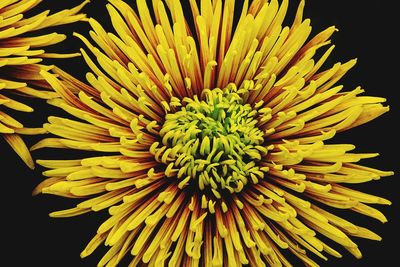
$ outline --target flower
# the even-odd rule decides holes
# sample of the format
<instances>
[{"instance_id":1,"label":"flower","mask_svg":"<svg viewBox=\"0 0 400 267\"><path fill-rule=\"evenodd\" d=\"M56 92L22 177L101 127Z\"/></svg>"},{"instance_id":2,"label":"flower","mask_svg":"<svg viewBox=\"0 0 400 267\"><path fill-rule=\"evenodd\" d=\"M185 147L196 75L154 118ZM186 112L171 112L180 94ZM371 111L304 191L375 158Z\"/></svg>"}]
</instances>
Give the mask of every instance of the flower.
<instances>
[{"instance_id":1,"label":"flower","mask_svg":"<svg viewBox=\"0 0 400 267\"><path fill-rule=\"evenodd\" d=\"M180 1L153 1L154 21L145 0L137 0L137 12L122 0L110 0L107 6L116 34L106 32L96 20L89 19L95 46L83 36L76 33L94 56L80 50L92 73L87 74L88 86L57 68L40 73L61 97L47 101L63 109L76 119L51 116L44 128L55 136L41 140L31 149L50 148L92 151L99 156L74 159L39 160L38 164L48 168L43 174L48 178L35 189L34 194L44 193L73 198L86 198L75 207L51 213L51 217L66 217L107 209L110 215L80 255L86 257L102 244L111 247L98 264L116 266L127 253L133 255L132 267L142 262L155 266L239 266L246 263L252 266L291 266L282 251L289 251L309 266L317 266L310 253L327 260L327 255L341 257L340 253L324 241L328 239L341 245L358 259L362 254L350 236L381 240L377 234L334 214L331 208L347 209L386 222L384 215L368 204L391 204L388 200L358 191L347 186L379 179L393 173L359 165L359 160L378 156L371 153L352 153L356 146L348 144L330 144L336 134L372 120L389 110L383 98L364 96L362 88L346 91L337 82L356 64L355 60L325 68L324 64L334 47L330 45L330 37L337 29L332 26L310 39L310 19L303 20L304 1L300 2L292 27L282 27L289 1L245 1L237 25L233 21L235 0L190 2L194 26L186 19Z\"/></svg>"},{"instance_id":2,"label":"flower","mask_svg":"<svg viewBox=\"0 0 400 267\"><path fill-rule=\"evenodd\" d=\"M0 4L0 68L1 72L0 77L0 133L22 159L30 168L34 169L34 164L30 154L23 140L18 134L31 135L39 134L45 131L41 128L27 128L21 123L5 112L8 109L25 112L33 112L32 108L25 104L13 99L13 95L21 95L46 99L57 97L57 94L52 91L45 89L49 86L43 82L43 78L39 75L40 69L50 70L52 66L47 66L39 64L45 58L63 58L75 56L80 54L63 54L47 53L41 48L61 42L65 39L65 35L56 33L55 32L47 34L40 30L59 25L75 22L85 18L85 14L77 14L88 1L83 2L82 4L69 10L65 10L49 15L49 11L45 11L33 16L26 17L25 13L31 10L41 2L41 0L24 1L22 0L3 0ZM35 33L35 36L29 33Z\"/></svg>"}]
</instances>

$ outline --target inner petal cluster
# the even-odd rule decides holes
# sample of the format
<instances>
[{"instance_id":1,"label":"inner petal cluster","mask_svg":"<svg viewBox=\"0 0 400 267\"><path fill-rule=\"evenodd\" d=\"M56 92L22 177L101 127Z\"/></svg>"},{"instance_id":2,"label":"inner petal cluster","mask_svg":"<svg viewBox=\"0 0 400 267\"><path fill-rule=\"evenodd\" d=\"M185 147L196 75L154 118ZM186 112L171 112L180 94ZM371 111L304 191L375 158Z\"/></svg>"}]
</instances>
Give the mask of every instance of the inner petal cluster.
<instances>
[{"instance_id":1,"label":"inner petal cluster","mask_svg":"<svg viewBox=\"0 0 400 267\"><path fill-rule=\"evenodd\" d=\"M221 197L221 190L226 190L231 193L240 192L249 181L255 183L264 178L264 173L268 168L262 167L257 164L268 151L264 144L264 133L257 126L260 115L258 110L249 104L245 104L240 91L234 85L223 89L216 88L212 90L207 89L203 91L200 100L196 95L192 98L185 98L181 101L186 105L176 112L167 114L160 133L162 147L158 149L159 143L154 143L150 150L154 154L157 161L167 164L166 175L175 176L181 180L178 187L182 188L192 183L197 184L200 190L210 189L217 198Z\"/></svg>"}]
</instances>

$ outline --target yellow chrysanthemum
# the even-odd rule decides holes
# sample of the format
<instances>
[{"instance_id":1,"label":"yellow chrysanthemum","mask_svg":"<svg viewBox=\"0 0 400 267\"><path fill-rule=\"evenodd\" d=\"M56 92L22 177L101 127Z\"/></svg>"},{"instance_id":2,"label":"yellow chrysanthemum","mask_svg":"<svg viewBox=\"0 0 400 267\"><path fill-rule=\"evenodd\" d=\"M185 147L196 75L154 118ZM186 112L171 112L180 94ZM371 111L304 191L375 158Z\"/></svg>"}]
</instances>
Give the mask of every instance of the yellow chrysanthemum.
<instances>
[{"instance_id":1,"label":"yellow chrysanthemum","mask_svg":"<svg viewBox=\"0 0 400 267\"><path fill-rule=\"evenodd\" d=\"M325 260L328 254L338 258L342 255L321 239L321 235L341 245L357 258L362 256L351 236L380 240L378 235L331 213L325 206L354 211L386 222L384 215L368 204L391 204L388 200L348 188L346 184L363 183L393 174L357 164L359 160L378 155L351 153L355 146L348 144L326 144L335 134L367 122L389 110L381 104L386 100L378 97L358 96L364 91L360 88L345 92L337 83L357 61L338 63L329 68L322 67L333 49L328 39L337 30L332 26L308 41L311 30L309 19L302 20L304 1L300 5L291 27L282 26L289 1L264 0L244 1L241 14L235 29L233 24L234 0L215 0L189 1L194 20L193 28L185 18L190 12L184 11L179 0L152 1L154 14L150 12L145 0L137 0L137 12L121 0L110 0L107 8L117 34L107 33L95 19L88 20L93 29L90 34L97 47L78 34L98 62L94 62L83 49L82 54L93 73L87 73L88 86L58 69L52 70L60 77L45 71L41 73L62 97L48 102L63 109L77 119L50 117L44 128L58 137L43 139L33 149L46 147L97 152L98 156L68 160L38 160L39 164L49 169L43 173L49 178L39 185L34 192L86 199L74 208L51 213L51 217L66 217L108 209L110 216L102 225L80 256L87 257L102 243L110 247L98 265L116 266L127 253L133 255L131 266L145 264L155 266L292 266L281 252L285 250L297 256L308 266L319 266L309 257L310 252ZM317 50L326 50L316 59Z\"/></svg>"},{"instance_id":2,"label":"yellow chrysanthemum","mask_svg":"<svg viewBox=\"0 0 400 267\"><path fill-rule=\"evenodd\" d=\"M33 16L27 17L23 15L30 11L42 1L40 0L0 0L0 133L16 152L24 161L29 167L33 168L34 164L29 152L19 134L25 134L30 135L44 133L44 129L26 128L18 121L6 113L7 109L11 109L24 112L33 112L32 108L12 98L15 94L45 99L49 99L57 96L57 94L49 90L38 90L34 88L38 86L44 89L49 86L42 82L43 78L39 75L40 69L50 70L51 66L46 66L39 64L44 58L62 58L75 56L78 54L63 54L47 53L41 48L61 42L65 39L65 35L56 33L43 34L43 31L37 35L29 34L40 30L59 25L75 22L85 18L85 14L77 14L88 1L70 10L65 10L49 15L49 11L45 11Z\"/></svg>"}]
</instances>

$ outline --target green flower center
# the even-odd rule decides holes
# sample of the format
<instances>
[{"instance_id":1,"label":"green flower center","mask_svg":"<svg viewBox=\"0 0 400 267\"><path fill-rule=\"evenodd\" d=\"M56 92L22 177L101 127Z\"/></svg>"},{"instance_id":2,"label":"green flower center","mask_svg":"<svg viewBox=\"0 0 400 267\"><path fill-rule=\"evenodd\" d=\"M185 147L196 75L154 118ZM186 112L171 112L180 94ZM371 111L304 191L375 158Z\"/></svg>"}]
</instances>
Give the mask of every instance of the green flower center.
<instances>
[{"instance_id":1,"label":"green flower center","mask_svg":"<svg viewBox=\"0 0 400 267\"><path fill-rule=\"evenodd\" d=\"M227 190L231 193L240 192L249 181L256 183L264 177L264 170L257 164L268 151L263 145L264 141L264 133L257 127L259 114L257 110L253 109L250 105L245 103L236 88L229 87L222 90L218 88L211 90L206 89L202 93L202 101L195 95L193 99L185 98L181 101L187 104L175 113L167 114L163 126L159 133L162 139L162 148L155 148L160 144L154 143L151 150L155 155L157 160L169 164L166 171L167 176L175 176L182 181L178 184L181 188L193 182L197 183L200 190L209 189L219 198L221 190Z\"/></svg>"}]
</instances>

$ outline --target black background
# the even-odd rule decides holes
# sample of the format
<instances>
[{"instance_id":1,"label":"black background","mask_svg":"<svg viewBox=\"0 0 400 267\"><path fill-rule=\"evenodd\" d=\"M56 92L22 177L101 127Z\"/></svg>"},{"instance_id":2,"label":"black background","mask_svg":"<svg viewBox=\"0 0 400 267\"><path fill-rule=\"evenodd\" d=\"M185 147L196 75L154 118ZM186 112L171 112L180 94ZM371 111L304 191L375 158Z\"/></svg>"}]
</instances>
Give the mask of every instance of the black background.
<instances>
[{"instance_id":1,"label":"black background","mask_svg":"<svg viewBox=\"0 0 400 267\"><path fill-rule=\"evenodd\" d=\"M396 10L396 1L385 1L337 0L331 1L307 0L304 16L312 19L313 35L333 24L341 30L333 36L333 43L337 45L326 67L338 61L344 62L353 58L358 58L358 63L342 81L348 90L360 85L365 88L368 95L387 97L391 111L373 122L359 127L336 137L336 142L355 143L358 152L379 152L381 157L364 161L366 165L396 172L394 176L357 186L360 190L385 197L393 201L393 205L379 207L385 214L390 222L384 224L357 214L345 213L351 221L373 230L383 237L383 242L377 242L354 238L363 253L362 260L356 260L344 250L339 250L345 257L341 259L330 258L326 263L317 259L321 266L376 266L380 264L384 266L396 266L400 221L398 214L400 200L399 196L398 157L397 151L398 123L399 59L397 38L399 25ZM61 219L48 218L48 212L74 206L75 202L52 196L31 196L32 189L42 180L41 173L44 169L38 168L33 172L26 168L0 137L1 228L2 262L11 262L11 266L95 266L103 254L105 249L99 250L87 259L81 260L79 254L94 234L98 226L107 216L106 212L92 213L73 218ZM82 43L71 35L74 30L88 36L89 27L85 22L66 27L59 27L57 31L66 33L70 38L61 45L52 48L49 50L77 51ZM28 126L39 126L49 114L63 114L63 113L38 101L30 101L38 112L34 114L16 115ZM93 0L84 10L88 15L97 19L111 31L104 0ZM78 77L84 77L87 68L81 59L67 59L56 61L58 65ZM76 5L80 1L56 1L44 0L39 9L58 10ZM34 158L64 157L61 151L41 151L33 153ZM286 25L291 22L299 1L291 0ZM30 146L39 139L29 137L27 141Z\"/></svg>"}]
</instances>

